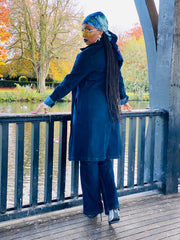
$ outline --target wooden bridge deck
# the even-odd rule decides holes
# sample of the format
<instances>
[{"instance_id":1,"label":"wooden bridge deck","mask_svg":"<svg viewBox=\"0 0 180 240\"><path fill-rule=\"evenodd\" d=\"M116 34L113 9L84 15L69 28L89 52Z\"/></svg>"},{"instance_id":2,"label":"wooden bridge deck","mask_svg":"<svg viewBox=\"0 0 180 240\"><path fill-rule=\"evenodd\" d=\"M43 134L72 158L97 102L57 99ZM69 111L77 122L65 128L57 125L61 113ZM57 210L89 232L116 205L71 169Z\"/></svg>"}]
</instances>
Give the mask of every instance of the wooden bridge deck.
<instances>
[{"instance_id":1,"label":"wooden bridge deck","mask_svg":"<svg viewBox=\"0 0 180 240\"><path fill-rule=\"evenodd\" d=\"M139 239L154 240L166 239L171 240L180 240L180 193L166 196L153 191L154 192L142 193L119 198L121 209L121 221L111 226L108 225L107 220L107 216L102 215L102 222L99 215L96 219L90 220L83 215L81 206L42 215L30 217L18 220L14 220L0 223L0 240L7 240L15 239L22 240L55 240L64 239L69 240L76 239L80 240L111 239L115 240L116 239L135 240Z\"/></svg>"}]
</instances>

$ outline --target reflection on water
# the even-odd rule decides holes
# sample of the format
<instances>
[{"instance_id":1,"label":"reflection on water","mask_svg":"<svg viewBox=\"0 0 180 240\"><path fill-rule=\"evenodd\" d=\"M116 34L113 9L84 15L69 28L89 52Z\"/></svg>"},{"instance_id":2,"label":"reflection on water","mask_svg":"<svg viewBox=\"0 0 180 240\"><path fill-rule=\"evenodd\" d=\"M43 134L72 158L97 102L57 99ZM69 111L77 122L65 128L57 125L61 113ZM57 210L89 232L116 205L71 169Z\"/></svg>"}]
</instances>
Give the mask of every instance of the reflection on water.
<instances>
[{"instance_id":1,"label":"reflection on water","mask_svg":"<svg viewBox=\"0 0 180 240\"><path fill-rule=\"evenodd\" d=\"M15 162L15 158L16 136L16 124L9 124L9 137L8 168L8 192L7 201L8 199L7 207L9 208L14 206L14 196ZM29 204L30 186L30 177L31 155L31 123L26 123L25 126L24 154L24 180L23 191L23 205ZM45 140L46 128L45 123L41 123L40 134L39 162L39 168L38 201L43 202L44 196L43 197L44 187L45 160ZM35 110L39 103L0 103L0 113L25 113L30 112ZM59 123L55 123L54 140L54 151L53 174L53 186L52 198L55 199L57 198L56 193L57 195L58 162L59 140ZM51 112L70 112L71 108L71 103L58 103L52 108L48 110ZM70 196L71 190L71 185L70 181L71 177L71 164L68 160L67 164L66 185L66 191L65 196ZM129 104L135 109L143 109L148 107L149 102L136 102L134 101Z\"/></svg>"},{"instance_id":2,"label":"reflection on water","mask_svg":"<svg viewBox=\"0 0 180 240\"><path fill-rule=\"evenodd\" d=\"M31 112L35 110L39 104L40 103L31 103L27 102L23 103L17 102L8 103L4 102L6 103L0 103L0 113L27 113ZM59 102L52 108L47 109L51 112L70 112L71 110L71 103L69 102L63 102L59 103ZM129 101L130 105L134 108L132 109L144 109L149 106L149 102L145 101Z\"/></svg>"},{"instance_id":3,"label":"reflection on water","mask_svg":"<svg viewBox=\"0 0 180 240\"><path fill-rule=\"evenodd\" d=\"M35 110L40 103L35 102L37 103L23 102L14 102L10 103L4 102L5 103L0 103L0 113L29 113ZM69 102L63 102L59 103L59 102L52 108L47 109L51 112L70 112L71 110L71 103Z\"/></svg>"}]
</instances>

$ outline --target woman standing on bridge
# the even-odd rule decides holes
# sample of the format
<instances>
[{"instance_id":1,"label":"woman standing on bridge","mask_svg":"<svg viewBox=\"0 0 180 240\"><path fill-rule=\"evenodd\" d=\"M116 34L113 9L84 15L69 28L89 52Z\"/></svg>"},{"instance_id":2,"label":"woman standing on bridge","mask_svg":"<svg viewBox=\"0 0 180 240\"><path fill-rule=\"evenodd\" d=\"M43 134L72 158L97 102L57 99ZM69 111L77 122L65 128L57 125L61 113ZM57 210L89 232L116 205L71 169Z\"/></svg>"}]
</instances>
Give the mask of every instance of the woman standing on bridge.
<instances>
[{"instance_id":1,"label":"woman standing on bridge","mask_svg":"<svg viewBox=\"0 0 180 240\"><path fill-rule=\"evenodd\" d=\"M119 105L122 104L124 109L131 110L125 90L123 80L120 69L122 65L123 61L122 57L116 43L117 41L117 36L108 30L108 22L105 16L102 12L97 12L89 15L85 18L82 24L82 34L87 47L82 49L80 53L78 54L72 70L55 89L52 94L47 97L39 106L34 113L36 113L42 108L52 107L56 102L72 91L72 116L71 131L69 143L69 161L80 161L80 169L83 198L83 211L89 218L93 218L103 212L103 208L102 199L104 204L105 214L108 215L108 222L111 224L119 221L119 210L120 210L114 178L112 159L116 159L120 158L121 150L120 130L119 121Z\"/></svg>"}]
</instances>

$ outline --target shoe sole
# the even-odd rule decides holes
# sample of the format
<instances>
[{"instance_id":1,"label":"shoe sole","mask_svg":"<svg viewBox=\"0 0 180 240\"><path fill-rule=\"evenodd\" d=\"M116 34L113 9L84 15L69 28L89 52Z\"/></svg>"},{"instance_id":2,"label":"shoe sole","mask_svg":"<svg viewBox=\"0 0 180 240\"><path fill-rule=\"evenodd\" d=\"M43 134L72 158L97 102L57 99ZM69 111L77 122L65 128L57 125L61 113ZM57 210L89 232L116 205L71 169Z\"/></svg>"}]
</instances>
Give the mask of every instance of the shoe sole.
<instances>
[{"instance_id":1,"label":"shoe sole","mask_svg":"<svg viewBox=\"0 0 180 240\"><path fill-rule=\"evenodd\" d=\"M116 219L116 220L109 221L109 225L111 225L120 221L120 219Z\"/></svg>"}]
</instances>

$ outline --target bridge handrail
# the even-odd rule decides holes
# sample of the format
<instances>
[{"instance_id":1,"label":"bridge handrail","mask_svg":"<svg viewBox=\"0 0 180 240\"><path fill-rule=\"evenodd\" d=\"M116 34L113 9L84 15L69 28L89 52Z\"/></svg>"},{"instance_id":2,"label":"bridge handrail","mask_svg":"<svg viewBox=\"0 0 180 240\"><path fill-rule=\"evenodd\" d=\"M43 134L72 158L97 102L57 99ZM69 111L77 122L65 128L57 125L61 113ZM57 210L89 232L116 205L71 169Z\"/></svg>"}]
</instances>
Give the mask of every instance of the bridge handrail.
<instances>
[{"instance_id":1,"label":"bridge handrail","mask_svg":"<svg viewBox=\"0 0 180 240\"><path fill-rule=\"evenodd\" d=\"M71 113L69 112L58 112L52 113L54 112L50 112L45 114L41 113L37 114L25 113L4 113L0 115L0 123L5 122L10 122L8 123L17 122L24 122L24 119L26 119L26 122L39 121L46 121L51 119L52 118L57 118L57 120L71 120ZM146 117L157 116L161 116L165 115L168 116L168 112L166 110L162 109L142 109L138 110L132 110L131 112L127 111L124 111L120 114L122 118L129 117L141 117L148 116Z\"/></svg>"},{"instance_id":2,"label":"bridge handrail","mask_svg":"<svg viewBox=\"0 0 180 240\"><path fill-rule=\"evenodd\" d=\"M71 119L71 113L53 113L41 114L20 113L16 114L1 114L0 117L0 221L56 210L82 204L82 196L79 184L79 166L78 162L71 162L71 193L67 197L65 193L66 188L66 184L68 137L68 125ZM135 110L131 112L122 112L120 120L121 126L122 150L122 156L120 160L114 160L115 177L119 196L136 192L157 189L164 190L166 182L166 150L167 140L168 114L165 110L151 109ZM7 208L8 167L9 149L8 143L9 139L10 124L16 124L16 144L15 167L14 198L14 204L12 208ZM31 159L30 182L30 189L29 204L23 205L23 177L24 155L25 127L25 123L31 123L31 136L26 136L31 138ZM46 123L45 147L46 151L45 155L44 192L44 201L38 201L38 183L40 134L41 122ZM54 128L55 122L59 122L59 145L57 187L57 199L52 199L53 158L54 138Z\"/></svg>"}]
</instances>

